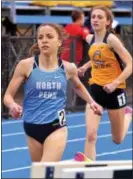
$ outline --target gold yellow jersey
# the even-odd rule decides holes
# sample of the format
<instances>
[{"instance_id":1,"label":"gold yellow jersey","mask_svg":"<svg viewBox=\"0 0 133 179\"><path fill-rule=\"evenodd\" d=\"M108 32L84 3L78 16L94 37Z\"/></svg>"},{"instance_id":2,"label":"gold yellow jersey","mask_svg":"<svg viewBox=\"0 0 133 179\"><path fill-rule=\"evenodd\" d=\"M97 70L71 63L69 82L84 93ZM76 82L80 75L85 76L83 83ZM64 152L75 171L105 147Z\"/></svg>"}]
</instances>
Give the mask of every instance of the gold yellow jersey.
<instances>
[{"instance_id":1,"label":"gold yellow jersey","mask_svg":"<svg viewBox=\"0 0 133 179\"><path fill-rule=\"evenodd\" d=\"M92 67L91 72L91 78L89 79L89 83L90 85L95 83L101 86L103 86L112 82L122 73L123 69L122 62L119 56L114 51L110 49L107 43L107 38L109 34L110 33L106 33L105 37L102 43L95 43L95 39L94 35L93 38L90 44L90 48L88 52L91 62ZM124 80L118 87L119 88L126 88L126 84Z\"/></svg>"}]
</instances>

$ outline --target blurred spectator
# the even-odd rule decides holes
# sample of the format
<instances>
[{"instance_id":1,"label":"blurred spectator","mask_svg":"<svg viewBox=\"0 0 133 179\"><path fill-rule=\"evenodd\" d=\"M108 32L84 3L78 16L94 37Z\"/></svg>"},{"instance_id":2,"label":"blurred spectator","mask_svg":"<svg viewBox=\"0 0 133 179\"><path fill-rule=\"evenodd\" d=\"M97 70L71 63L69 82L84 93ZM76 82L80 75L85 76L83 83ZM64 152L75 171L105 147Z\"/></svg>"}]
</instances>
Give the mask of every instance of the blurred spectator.
<instances>
[{"instance_id":1,"label":"blurred spectator","mask_svg":"<svg viewBox=\"0 0 133 179\"><path fill-rule=\"evenodd\" d=\"M71 24L66 25L65 30L68 33L69 37L70 38L66 39L63 45L64 49L62 53L61 54L61 59L64 60L73 62L79 67L85 63L89 60L88 51L88 45L85 40L86 36L90 33L90 30L87 28L83 26L85 21L85 17L83 11L79 10L74 10L71 15L73 23ZM89 70L88 70L84 76L85 77L80 78L80 79L84 85L85 86L89 85L88 84L88 77L90 73ZM81 106L85 104L85 103L81 98L77 96L76 99L76 105L81 105ZM73 47L72 45L73 43ZM74 58L75 56L75 60ZM71 101L70 102L71 104Z\"/></svg>"},{"instance_id":2,"label":"blurred spectator","mask_svg":"<svg viewBox=\"0 0 133 179\"><path fill-rule=\"evenodd\" d=\"M70 61L70 48L72 43L77 42L73 45L75 45L75 61L76 59L75 63L79 66L79 65L83 58L83 42L85 38L89 33L89 29L84 27L83 27L85 19L85 17L83 11L79 10L74 10L76 11L73 11L71 15L73 23L71 24L66 25L65 30L69 35L69 36L68 40L67 38L63 45L64 47L64 49L61 55L61 59L68 61Z\"/></svg>"},{"instance_id":3,"label":"blurred spectator","mask_svg":"<svg viewBox=\"0 0 133 179\"><path fill-rule=\"evenodd\" d=\"M14 24L10 21L8 17L4 17L3 19L2 17L2 26L4 26L3 29L5 26L5 34L9 34L10 35L15 36L16 34L17 29L16 24Z\"/></svg>"}]
</instances>

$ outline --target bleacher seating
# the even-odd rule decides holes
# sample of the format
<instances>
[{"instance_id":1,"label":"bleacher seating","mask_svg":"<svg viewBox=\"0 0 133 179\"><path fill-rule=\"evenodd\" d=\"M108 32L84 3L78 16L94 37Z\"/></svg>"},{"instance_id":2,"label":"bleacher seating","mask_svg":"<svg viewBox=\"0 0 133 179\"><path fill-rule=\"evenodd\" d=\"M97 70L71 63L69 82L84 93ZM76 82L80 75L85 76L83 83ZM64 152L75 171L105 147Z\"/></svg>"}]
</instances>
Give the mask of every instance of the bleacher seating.
<instances>
[{"instance_id":1,"label":"bleacher seating","mask_svg":"<svg viewBox=\"0 0 133 179\"><path fill-rule=\"evenodd\" d=\"M127 3L125 2L121 3L116 1L114 4L112 0L106 1L42 1L34 0L32 1L15 1L14 6L16 10L16 15L36 15L70 15L71 11L76 8L78 7L82 7L82 8L85 13L85 15L88 15L88 11L89 12L91 7L95 5L99 5L102 4L107 6L111 8L114 13L115 16L125 16L123 17L129 16L127 17L131 16L132 7L131 3L133 2ZM12 8L13 4L13 2L10 2L2 1L2 9L8 9Z\"/></svg>"},{"instance_id":2,"label":"bleacher seating","mask_svg":"<svg viewBox=\"0 0 133 179\"><path fill-rule=\"evenodd\" d=\"M115 1L115 7L120 8L132 8L133 6L133 1L131 0L129 1Z\"/></svg>"},{"instance_id":3,"label":"bleacher seating","mask_svg":"<svg viewBox=\"0 0 133 179\"><path fill-rule=\"evenodd\" d=\"M97 5L105 5L109 7L112 7L113 5L113 1L111 0L102 1L96 0L98 1L94 0L96 1L43 1L33 0L32 3L33 5L46 6L53 6L66 5L78 7L91 7Z\"/></svg>"},{"instance_id":4,"label":"bleacher seating","mask_svg":"<svg viewBox=\"0 0 133 179\"><path fill-rule=\"evenodd\" d=\"M115 2L111 0L107 1L41 1L35 0L33 1L15 1L14 5L16 10L17 15L21 14L28 14L47 15L69 15L72 10L78 7L82 7L82 8L86 15L87 14L91 7L97 4L97 5L104 4L111 8L114 13L114 15L118 13L124 14L124 16L130 16L131 10L132 12L132 7L131 2L127 4L126 5L126 1L124 4L116 1L117 2L113 3L111 2ZM2 1L2 9L9 9L12 7L12 3L10 2ZM109 3L109 4L107 3L108 1ZM70 2L72 3L69 3ZM123 5L120 5L121 4Z\"/></svg>"},{"instance_id":5,"label":"bleacher seating","mask_svg":"<svg viewBox=\"0 0 133 179\"><path fill-rule=\"evenodd\" d=\"M84 12L86 17L87 17L90 10L92 6L96 5L103 4L111 8L113 12L115 19L118 23L120 25L131 25L132 23L132 4L133 2L120 2L110 0L106 1L40 1L36 0L30 1L15 1L14 3L10 1L6 2L8 1L3 0L2 3L2 17L8 16L13 17L11 20L13 19L13 23L15 23L19 25L38 25L42 23L48 23L48 22L61 24L64 25L68 24L72 22L71 17L71 13L75 8L83 6L82 8ZM14 12L12 9L14 6Z\"/></svg>"},{"instance_id":6,"label":"bleacher seating","mask_svg":"<svg viewBox=\"0 0 133 179\"><path fill-rule=\"evenodd\" d=\"M18 15L17 14L16 19L17 24L39 24L37 25L44 23L58 23L63 25L72 23L71 17L69 16L64 16L58 17L60 16L56 16L44 15L46 16L40 15L41 16L35 15ZM116 17L115 20L118 21L119 24L122 25L131 25L132 23L132 18L126 17L120 18L122 17Z\"/></svg>"}]
</instances>

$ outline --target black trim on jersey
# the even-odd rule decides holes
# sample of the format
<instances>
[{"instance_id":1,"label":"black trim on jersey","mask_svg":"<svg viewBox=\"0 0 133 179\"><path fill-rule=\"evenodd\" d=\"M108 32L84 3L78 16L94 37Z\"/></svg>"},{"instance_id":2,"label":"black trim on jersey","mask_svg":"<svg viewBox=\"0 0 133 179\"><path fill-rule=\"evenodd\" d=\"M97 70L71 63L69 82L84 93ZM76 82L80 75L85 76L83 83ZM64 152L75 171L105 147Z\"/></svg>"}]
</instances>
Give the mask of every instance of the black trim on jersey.
<instances>
[{"instance_id":1,"label":"black trim on jersey","mask_svg":"<svg viewBox=\"0 0 133 179\"><path fill-rule=\"evenodd\" d=\"M114 54L120 66L121 70L125 69L124 68L123 62L122 61L118 54L112 49L110 49ZM111 32L107 31L104 37L103 42L107 44L107 39L110 33ZM94 34L90 44L91 46L95 41L95 37Z\"/></svg>"},{"instance_id":2,"label":"black trim on jersey","mask_svg":"<svg viewBox=\"0 0 133 179\"><path fill-rule=\"evenodd\" d=\"M121 59L118 54L114 51L113 52L120 66L121 70L125 69L124 68L124 65Z\"/></svg>"},{"instance_id":3,"label":"black trim on jersey","mask_svg":"<svg viewBox=\"0 0 133 179\"><path fill-rule=\"evenodd\" d=\"M104 37L103 42L106 43L107 43L107 39L110 33L110 32L107 31Z\"/></svg>"},{"instance_id":4,"label":"black trim on jersey","mask_svg":"<svg viewBox=\"0 0 133 179\"><path fill-rule=\"evenodd\" d=\"M35 69L38 65L39 67L39 55L35 55L34 60L33 69L31 70ZM61 67L64 71L64 66L62 61L59 57L59 63L58 61L59 67ZM31 75L32 71L31 71L28 77L26 79L25 77L24 83L28 80Z\"/></svg>"},{"instance_id":5,"label":"black trim on jersey","mask_svg":"<svg viewBox=\"0 0 133 179\"><path fill-rule=\"evenodd\" d=\"M39 63L38 59L38 55L35 55L34 60L33 68L28 77L26 78L24 83L29 79L34 68L35 69Z\"/></svg>"},{"instance_id":6,"label":"black trim on jersey","mask_svg":"<svg viewBox=\"0 0 133 179\"><path fill-rule=\"evenodd\" d=\"M64 65L61 59L59 57L59 62L58 60L59 64L59 68L60 66L64 71Z\"/></svg>"},{"instance_id":7,"label":"black trim on jersey","mask_svg":"<svg viewBox=\"0 0 133 179\"><path fill-rule=\"evenodd\" d=\"M34 62L33 69L35 69L38 65L39 67L39 60L38 56L40 55L35 55L34 59L35 61ZM37 66L36 67L36 65L37 65Z\"/></svg>"},{"instance_id":8,"label":"black trim on jersey","mask_svg":"<svg viewBox=\"0 0 133 179\"><path fill-rule=\"evenodd\" d=\"M90 47L95 41L95 36L94 34L90 43Z\"/></svg>"},{"instance_id":9,"label":"black trim on jersey","mask_svg":"<svg viewBox=\"0 0 133 179\"><path fill-rule=\"evenodd\" d=\"M34 59L34 63L33 68L34 70L38 65L39 67L39 55L35 55ZM58 65L59 63L59 67L61 67L64 71L64 66L62 61L59 57Z\"/></svg>"},{"instance_id":10,"label":"black trim on jersey","mask_svg":"<svg viewBox=\"0 0 133 179\"><path fill-rule=\"evenodd\" d=\"M123 63L121 59L117 53L112 49L110 49L114 54L120 66L121 70L125 69L124 68ZM106 32L106 34L104 38L104 41L102 42L107 43L107 39L110 33L111 32Z\"/></svg>"},{"instance_id":11,"label":"black trim on jersey","mask_svg":"<svg viewBox=\"0 0 133 179\"><path fill-rule=\"evenodd\" d=\"M103 39L103 42L106 43L107 43L107 39L110 33L110 32L107 31ZM95 41L95 35L93 35L93 37L90 43L91 46Z\"/></svg>"}]
</instances>

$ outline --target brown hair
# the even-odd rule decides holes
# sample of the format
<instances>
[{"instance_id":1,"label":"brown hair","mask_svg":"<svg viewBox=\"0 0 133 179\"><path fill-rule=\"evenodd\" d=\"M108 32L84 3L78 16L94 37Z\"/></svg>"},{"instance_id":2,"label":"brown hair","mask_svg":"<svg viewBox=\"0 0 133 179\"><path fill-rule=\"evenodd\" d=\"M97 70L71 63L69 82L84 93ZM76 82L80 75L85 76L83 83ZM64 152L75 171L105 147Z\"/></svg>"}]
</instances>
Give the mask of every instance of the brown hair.
<instances>
[{"instance_id":1,"label":"brown hair","mask_svg":"<svg viewBox=\"0 0 133 179\"><path fill-rule=\"evenodd\" d=\"M66 33L65 32L63 28L63 26L57 24L51 23L46 23L48 24L43 24L38 27L37 31L37 35L38 37L38 33L41 27L48 26L52 27L57 32L59 40L61 40L63 44L63 42L67 37L68 39L68 34ZM29 52L30 55L34 55L40 52L40 50L37 43L36 43L34 44L33 45L30 49ZM62 45L59 49L59 54L62 50Z\"/></svg>"},{"instance_id":2,"label":"brown hair","mask_svg":"<svg viewBox=\"0 0 133 179\"><path fill-rule=\"evenodd\" d=\"M72 19L73 23L74 22L81 18L81 16L83 13L83 11L81 10L75 10L71 12L73 13L71 15Z\"/></svg>"},{"instance_id":3,"label":"brown hair","mask_svg":"<svg viewBox=\"0 0 133 179\"><path fill-rule=\"evenodd\" d=\"M107 27L107 31L111 32L111 33L115 34L116 38L117 36L118 38L122 43L124 46L124 43L120 38L115 32L115 31L112 27L113 20L114 18L113 14L111 10L105 6L101 6L103 5L99 6L95 6L95 7L91 9L90 14L91 15L93 10L98 9L99 9L105 12L107 19L108 20L110 20L110 23Z\"/></svg>"},{"instance_id":4,"label":"brown hair","mask_svg":"<svg viewBox=\"0 0 133 179\"><path fill-rule=\"evenodd\" d=\"M107 27L107 30L113 33L115 33L112 27L112 25L114 17L110 9L105 6L101 6L103 5L99 6L96 6L91 9L90 14L91 15L93 11L94 10L99 9L105 12L107 19L108 21L109 19L110 23Z\"/></svg>"}]
</instances>

